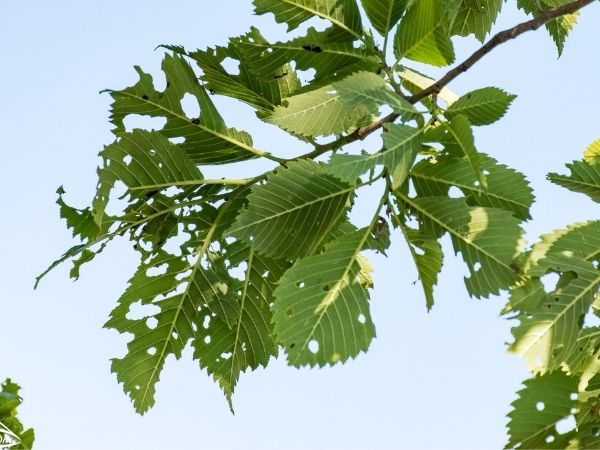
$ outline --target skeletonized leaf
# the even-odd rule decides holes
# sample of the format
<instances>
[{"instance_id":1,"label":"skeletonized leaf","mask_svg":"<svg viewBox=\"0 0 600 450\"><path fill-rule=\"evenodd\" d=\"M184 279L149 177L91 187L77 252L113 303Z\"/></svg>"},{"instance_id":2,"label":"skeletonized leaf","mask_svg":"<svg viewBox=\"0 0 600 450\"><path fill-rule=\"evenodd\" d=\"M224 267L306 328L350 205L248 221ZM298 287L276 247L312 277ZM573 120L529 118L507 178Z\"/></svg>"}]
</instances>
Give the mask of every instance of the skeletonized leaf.
<instances>
[{"instance_id":1,"label":"skeletonized leaf","mask_svg":"<svg viewBox=\"0 0 600 450\"><path fill-rule=\"evenodd\" d=\"M328 0L254 0L255 10L256 14L273 13L278 23L287 23L289 32L294 29L304 22L316 16L329 21L345 32L357 38L361 37L362 31L362 26L360 12L355 0L338 0L334 1Z\"/></svg>"},{"instance_id":2,"label":"skeletonized leaf","mask_svg":"<svg viewBox=\"0 0 600 450\"><path fill-rule=\"evenodd\" d=\"M228 128L188 63L181 56L165 54L162 67L167 79L167 86L163 92L156 92L152 77L136 67L140 80L133 86L120 91L109 91L114 100L112 105L111 120L116 127L114 131L120 137L125 131L124 120L130 115L135 114L152 117L161 117L166 119L166 124L158 131L168 138L185 138L179 145L196 164L220 164L245 160L265 154L252 147L252 140L249 134L232 128ZM181 103L186 93L194 97L200 110L200 117L187 117Z\"/></svg>"},{"instance_id":3,"label":"skeletonized leaf","mask_svg":"<svg viewBox=\"0 0 600 450\"><path fill-rule=\"evenodd\" d=\"M287 164L287 168L278 169L268 177L266 184L257 186L248 197L248 207L242 211L227 233L252 245L257 253L265 256L283 259L292 259L312 253L319 247L332 230L347 208L347 204L355 187L341 181L326 173L321 166L309 160L301 160Z\"/></svg>"},{"instance_id":4,"label":"skeletonized leaf","mask_svg":"<svg viewBox=\"0 0 600 450\"><path fill-rule=\"evenodd\" d=\"M400 19L400 18L411 2L411 0L361 0L362 5L369 20L373 26L381 35L386 36Z\"/></svg>"},{"instance_id":5,"label":"skeletonized leaf","mask_svg":"<svg viewBox=\"0 0 600 450\"><path fill-rule=\"evenodd\" d=\"M439 237L445 232L449 233L455 251L460 252L470 272L470 277L464 279L469 294L478 297L486 297L512 285L519 278L512 265L514 259L521 247L521 239L522 231L517 220L511 213L493 208L469 207L463 199L455 199L444 197L424 197L410 198L399 191L395 191L396 197L422 221L420 231L431 238Z\"/></svg>"},{"instance_id":6,"label":"skeletonized leaf","mask_svg":"<svg viewBox=\"0 0 600 450\"><path fill-rule=\"evenodd\" d=\"M398 26L395 38L395 54L398 59L405 58L435 66L446 66L455 60L453 45L448 35L448 21L442 6L438 0L420 0L413 3L400 22Z\"/></svg>"},{"instance_id":7,"label":"skeletonized leaf","mask_svg":"<svg viewBox=\"0 0 600 450\"><path fill-rule=\"evenodd\" d=\"M286 352L289 364L294 366L335 364L356 356L362 351L366 351L375 334L375 330L370 318L367 289L363 278L359 255L370 234L370 229L363 229L337 239L327 244L323 252L299 260L286 272L274 294L273 316L274 330L278 340L282 343Z\"/></svg>"},{"instance_id":8,"label":"skeletonized leaf","mask_svg":"<svg viewBox=\"0 0 600 450\"><path fill-rule=\"evenodd\" d=\"M476 126L483 125L488 125L498 120L503 117L512 101L517 97L509 94L500 89L491 87L476 90L462 96L448 108L445 115L450 118L458 114L463 114L468 118L471 124Z\"/></svg>"}]
</instances>

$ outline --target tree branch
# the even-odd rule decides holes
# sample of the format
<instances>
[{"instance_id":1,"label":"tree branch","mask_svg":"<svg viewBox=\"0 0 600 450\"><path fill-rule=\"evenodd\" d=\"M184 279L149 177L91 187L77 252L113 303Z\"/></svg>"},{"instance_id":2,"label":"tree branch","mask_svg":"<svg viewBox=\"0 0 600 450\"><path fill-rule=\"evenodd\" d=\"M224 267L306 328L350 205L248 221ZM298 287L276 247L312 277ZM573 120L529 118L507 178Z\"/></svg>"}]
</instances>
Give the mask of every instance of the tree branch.
<instances>
[{"instance_id":1,"label":"tree branch","mask_svg":"<svg viewBox=\"0 0 600 450\"><path fill-rule=\"evenodd\" d=\"M406 99L413 104L432 94L437 93L457 77L468 70L496 47L510 40L514 39L525 32L536 30L551 20L552 20L567 14L573 13L586 6L592 3L595 0L578 0L554 9L548 10L541 13L535 18L498 33L463 62L448 72L434 84L412 96Z\"/></svg>"},{"instance_id":2,"label":"tree branch","mask_svg":"<svg viewBox=\"0 0 600 450\"><path fill-rule=\"evenodd\" d=\"M575 12L592 3L595 0L577 0L571 3L541 13L533 19L522 23L498 33L459 65L449 71L441 78L430 86L405 99L412 104L416 103L430 95L438 93L448 84L461 74L467 71L481 59L499 45L511 40L528 31L534 31L553 19ZM363 139L386 124L393 122L399 118L398 114L392 113L367 126L362 127L349 134L327 144L316 146L314 151L302 156L308 158L314 158L328 151L335 150L349 143Z\"/></svg>"}]
</instances>

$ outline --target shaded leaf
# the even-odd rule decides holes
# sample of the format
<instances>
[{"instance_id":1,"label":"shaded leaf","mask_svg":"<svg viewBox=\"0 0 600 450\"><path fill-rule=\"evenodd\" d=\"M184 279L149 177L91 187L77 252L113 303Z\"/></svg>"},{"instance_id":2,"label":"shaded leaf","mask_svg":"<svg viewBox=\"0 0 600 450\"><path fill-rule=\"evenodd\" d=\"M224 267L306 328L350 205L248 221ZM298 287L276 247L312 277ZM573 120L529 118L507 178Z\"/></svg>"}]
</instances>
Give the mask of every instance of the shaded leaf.
<instances>
[{"instance_id":1,"label":"shaded leaf","mask_svg":"<svg viewBox=\"0 0 600 450\"><path fill-rule=\"evenodd\" d=\"M458 10L454 20L451 32L454 35L467 36L473 33L479 41L483 42L490 31L502 7L502 0L460 0Z\"/></svg>"},{"instance_id":2,"label":"shaded leaf","mask_svg":"<svg viewBox=\"0 0 600 450\"><path fill-rule=\"evenodd\" d=\"M412 0L361 0L362 5L369 20L373 26L381 35L386 36L391 31L410 4Z\"/></svg>"},{"instance_id":3,"label":"shaded leaf","mask_svg":"<svg viewBox=\"0 0 600 450\"><path fill-rule=\"evenodd\" d=\"M498 120L503 117L512 101L517 97L509 94L500 89L492 87L480 89L471 92L461 97L447 109L445 114L449 119L459 114L463 114L468 118L471 124L476 126L483 125L488 125Z\"/></svg>"}]
</instances>

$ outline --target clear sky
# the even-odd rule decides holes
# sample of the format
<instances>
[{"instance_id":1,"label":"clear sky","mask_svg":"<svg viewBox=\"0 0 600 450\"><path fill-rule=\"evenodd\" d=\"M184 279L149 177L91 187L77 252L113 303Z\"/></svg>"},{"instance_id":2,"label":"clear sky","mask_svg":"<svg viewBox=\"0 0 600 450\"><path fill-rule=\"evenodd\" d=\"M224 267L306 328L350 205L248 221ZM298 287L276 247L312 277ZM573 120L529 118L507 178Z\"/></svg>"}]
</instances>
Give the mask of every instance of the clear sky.
<instances>
[{"instance_id":1,"label":"clear sky","mask_svg":"<svg viewBox=\"0 0 600 450\"><path fill-rule=\"evenodd\" d=\"M0 278L0 377L10 376L23 386L22 420L37 429L36 449L466 449L501 448L505 438L505 416L521 381L527 376L523 361L505 353L505 342L510 340L510 323L498 316L506 297L480 301L469 298L463 286L464 264L449 254L436 291L437 305L427 314L414 269L402 241L397 240L386 259L374 257L376 286L371 306L378 336L367 353L341 367L319 370L288 368L281 359L268 368L243 376L234 399L236 415L232 416L218 387L193 363L189 349L180 361L168 360L158 386L156 407L143 417L137 416L109 368L109 359L124 354L126 338L101 328L138 261L128 242L119 241L83 270L80 282L70 282L67 264L51 273L34 293L34 277L73 243L57 212L55 190L64 184L69 202L86 207L94 193L98 150L112 141L107 115L110 98L99 90L129 86L137 80L132 65L137 64L160 79L161 50L153 50L160 43L182 44L191 49L225 43L228 36L242 34L254 24L268 37L281 40L283 27L274 25L272 16L254 17L249 0L210 2L195 0L66 1L0 1L0 126L1 146L0 183L2 199ZM564 170L563 163L580 158L585 147L600 136L598 78L600 74L600 3L587 8L560 61L546 32L530 33L498 49L450 86L458 95L479 87L497 86L519 96L506 117L494 125L476 130L478 147L508 165L526 173L535 190L534 222L526 225L529 239L571 222L599 217L598 205L547 183L545 173ZM283 156L299 155L305 148L273 128L258 123L248 108L220 101L227 123L254 132L256 146ZM496 30L516 23L523 18L508 5ZM457 46L462 57L477 47L469 38ZM234 178L244 174L236 169L226 175Z\"/></svg>"}]
</instances>

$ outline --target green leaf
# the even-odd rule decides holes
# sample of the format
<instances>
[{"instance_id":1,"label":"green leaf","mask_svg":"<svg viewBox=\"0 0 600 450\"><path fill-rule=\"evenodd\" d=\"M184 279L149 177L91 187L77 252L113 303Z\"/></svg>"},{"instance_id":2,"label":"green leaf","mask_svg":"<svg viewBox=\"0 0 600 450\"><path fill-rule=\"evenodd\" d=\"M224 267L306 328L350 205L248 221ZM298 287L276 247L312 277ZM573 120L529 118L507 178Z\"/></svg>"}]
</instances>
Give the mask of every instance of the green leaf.
<instances>
[{"instance_id":1,"label":"green leaf","mask_svg":"<svg viewBox=\"0 0 600 450\"><path fill-rule=\"evenodd\" d=\"M449 119L459 114L465 115L469 120L471 124L476 126L483 125L488 125L498 120L503 117L512 101L517 97L508 94L502 90L494 87L489 87L476 90L464 95L449 107L445 114Z\"/></svg>"},{"instance_id":2,"label":"green leaf","mask_svg":"<svg viewBox=\"0 0 600 450\"><path fill-rule=\"evenodd\" d=\"M468 36L470 34L474 34L479 41L483 42L490 31L502 7L502 0L460 0L459 8L452 27L452 35Z\"/></svg>"},{"instance_id":3,"label":"green leaf","mask_svg":"<svg viewBox=\"0 0 600 450\"><path fill-rule=\"evenodd\" d=\"M430 311L434 304L433 289L437 283L438 275L442 268L444 255L441 246L438 241L401 223L401 228L417 270L419 277L425 296L427 309Z\"/></svg>"},{"instance_id":4,"label":"green leaf","mask_svg":"<svg viewBox=\"0 0 600 450\"><path fill-rule=\"evenodd\" d=\"M559 56L563 53L565 41L568 35L576 23L578 16L578 12L572 14L568 14L551 20L544 25L556 44ZM532 14L536 16L545 11L551 9L570 3L571 0L517 0L517 6L528 14Z\"/></svg>"},{"instance_id":5,"label":"green leaf","mask_svg":"<svg viewBox=\"0 0 600 450\"><path fill-rule=\"evenodd\" d=\"M560 372L555 372L550 374L529 379L524 382L524 389L518 392L518 399L512 403L513 410L508 414L509 419L508 428L509 439L506 448L537 449L553 448L565 449L571 436L561 435L556 426L557 422L571 415L571 409L577 405L576 398L572 398L573 394L577 394L577 379Z\"/></svg>"},{"instance_id":6,"label":"green leaf","mask_svg":"<svg viewBox=\"0 0 600 450\"><path fill-rule=\"evenodd\" d=\"M470 277L464 279L469 294L478 297L486 297L492 294L496 294L512 285L518 278L512 263L521 248L521 239L522 231L519 225L519 221L508 212L493 208L469 207L464 200L441 197L423 197L411 198L399 191L395 191L398 201L416 215L421 223L420 231L431 239L441 236L445 232L449 233L455 251L461 253L470 273Z\"/></svg>"},{"instance_id":7,"label":"green leaf","mask_svg":"<svg viewBox=\"0 0 600 450\"><path fill-rule=\"evenodd\" d=\"M385 166L392 179L392 185L395 190L406 181L410 169L421 146L422 138L422 129L396 124L388 124L385 128L387 132L383 134L384 147L381 152L370 155L349 155L338 153L334 154L326 168L327 172L332 174L344 181L351 183L363 174L381 164Z\"/></svg>"},{"instance_id":8,"label":"green leaf","mask_svg":"<svg viewBox=\"0 0 600 450\"><path fill-rule=\"evenodd\" d=\"M318 89L287 98L287 107L279 106L270 115L265 118L267 122L272 123L292 133L307 137L324 136L345 132L370 123L374 120L372 116L377 110L370 110L364 106L351 111L342 100L340 95L336 94L333 86L329 85Z\"/></svg>"},{"instance_id":9,"label":"green leaf","mask_svg":"<svg viewBox=\"0 0 600 450\"><path fill-rule=\"evenodd\" d=\"M260 46L266 47L270 45L256 28L252 27L249 33L242 36L230 39L228 47L218 47L204 51L199 50L195 52L189 53L189 57L195 60L203 73L201 79L206 82L205 87L211 92L231 97L242 101L258 109L262 114L272 110L275 106L280 105L285 98L291 95L301 87L295 72L286 61L271 68L270 79L263 79L250 70L259 58L262 62ZM230 74L223 65L223 61L230 58L239 62L239 74Z\"/></svg>"},{"instance_id":10,"label":"green leaf","mask_svg":"<svg viewBox=\"0 0 600 450\"><path fill-rule=\"evenodd\" d=\"M21 388L10 379L6 379L1 385L0 396L0 447L4 449L12 448L18 450L27 450L31 449L35 438L33 429L25 429L17 415L17 410L22 403L22 399L19 394Z\"/></svg>"},{"instance_id":11,"label":"green leaf","mask_svg":"<svg viewBox=\"0 0 600 450\"><path fill-rule=\"evenodd\" d=\"M259 15L267 13L273 13L278 23L287 23L289 32L294 29L304 22L314 17L319 17L328 21L335 25L340 29L356 38L360 38L362 34L362 24L359 10L355 0L338 0L334 1L328 0L254 0L255 12Z\"/></svg>"},{"instance_id":12,"label":"green leaf","mask_svg":"<svg viewBox=\"0 0 600 450\"><path fill-rule=\"evenodd\" d=\"M354 110L358 108L365 108L370 111L374 111L384 104L391 107L394 112L401 115L404 120L411 120L419 115L415 107L402 97L390 89L384 79L380 76L371 72L361 71L347 77L340 81L334 83L333 86L344 102L349 110Z\"/></svg>"},{"instance_id":13,"label":"green leaf","mask_svg":"<svg viewBox=\"0 0 600 450\"><path fill-rule=\"evenodd\" d=\"M137 84L121 91L109 91L114 100L112 106L111 121L116 127L114 131L118 137L125 132L124 119L130 115L135 114L145 116L166 118L166 124L159 132L168 138L185 138L184 142L179 145L196 164L220 164L245 160L266 154L252 147L252 140L249 134L232 128L228 128L188 63L180 56L173 56L166 54L162 65L167 81L167 88L162 92L157 92L154 87L152 77L136 67L140 79ZM181 104L182 99L188 93L196 99L201 112L199 118L187 117Z\"/></svg>"},{"instance_id":14,"label":"green leaf","mask_svg":"<svg viewBox=\"0 0 600 450\"><path fill-rule=\"evenodd\" d=\"M169 140L160 133L136 130L131 133L123 133L116 142L104 148L100 154L103 160L103 166L98 169L99 182L98 193L93 202L93 213L96 224L105 229L107 220L113 220L105 217L105 210L109 200L111 191L116 181L122 181L128 189L128 193L134 197L144 197L149 193L163 190L173 186L201 185L202 174L180 146L171 144Z\"/></svg>"},{"instance_id":15,"label":"green leaf","mask_svg":"<svg viewBox=\"0 0 600 450\"><path fill-rule=\"evenodd\" d=\"M481 163L481 155L475 147L474 138L470 122L466 116L462 115L456 115L448 122L442 123L442 128L445 132L447 138L443 143L447 151L461 156L464 155L470 164L474 175L482 187L487 188L487 176L482 172Z\"/></svg>"},{"instance_id":16,"label":"green leaf","mask_svg":"<svg viewBox=\"0 0 600 450\"><path fill-rule=\"evenodd\" d=\"M437 81L416 71L408 68L404 68L398 72L401 78L404 87L413 94L415 94L427 88ZM445 102L448 107L458 100L458 96L447 87L443 87L437 96ZM421 102L427 102L429 98L425 98Z\"/></svg>"},{"instance_id":17,"label":"green leaf","mask_svg":"<svg viewBox=\"0 0 600 450\"><path fill-rule=\"evenodd\" d=\"M192 236L182 247L183 253L178 255L159 250L143 261L129 282L129 286L120 299L105 327L133 335L133 339L127 345L128 351L124 358L113 358L111 368L133 401L136 410L143 415L154 403L155 387L166 359L171 355L178 359L187 343L195 337L195 330L206 316L217 316L231 327L237 322L239 311L235 306L235 295L230 289L232 281L222 260L210 250L210 244L218 237L220 224L226 221L228 211L234 205L231 201L224 204L218 212L209 206L200 213L206 217L196 221L195 231L187 230ZM207 229L203 224L211 224Z\"/></svg>"},{"instance_id":18,"label":"green leaf","mask_svg":"<svg viewBox=\"0 0 600 450\"><path fill-rule=\"evenodd\" d=\"M368 56L373 52L363 46L355 48L354 41L346 36L337 36L332 33L336 30L331 27L323 31L317 31L312 27L307 30L306 34L285 42L270 43L260 36L257 30L253 29L249 38L233 41L235 46L242 52L248 56L244 62L246 68L261 79L270 80L284 73L281 68L294 60L296 70L315 69L315 81L342 71L347 66L358 63L371 61L375 71L380 66Z\"/></svg>"},{"instance_id":19,"label":"green leaf","mask_svg":"<svg viewBox=\"0 0 600 450\"><path fill-rule=\"evenodd\" d=\"M257 186L248 197L248 207L243 210L227 233L253 246L257 253L268 257L292 259L313 253L323 242L346 211L351 194L356 188L327 174L321 166L309 160L301 160L287 164L287 168L279 168L267 178L266 184Z\"/></svg>"},{"instance_id":20,"label":"green leaf","mask_svg":"<svg viewBox=\"0 0 600 450\"><path fill-rule=\"evenodd\" d=\"M192 344L195 350L194 357L199 360L201 366L220 384L231 406L231 399L240 374L248 369L255 369L260 366L266 367L271 357L277 356L277 347L272 337L271 312L270 305L273 301L273 289L288 265L259 255L252 249L238 242L230 245L225 255L231 268L246 266L242 281L235 279L228 289L235 292L238 321L231 328L228 323L219 316L207 316L202 326L198 327L198 331Z\"/></svg>"},{"instance_id":21,"label":"green leaf","mask_svg":"<svg viewBox=\"0 0 600 450\"><path fill-rule=\"evenodd\" d=\"M448 20L439 1L435 0L420 0L415 2L402 19L398 26L395 39L395 54L398 59L405 58L439 67L451 64L454 60L454 51L452 43L448 35Z\"/></svg>"},{"instance_id":22,"label":"green leaf","mask_svg":"<svg viewBox=\"0 0 600 450\"><path fill-rule=\"evenodd\" d=\"M548 174L548 179L552 182L568 189L572 191L582 193L588 196L593 200L600 203L600 165L579 161L575 161L566 165L571 171L570 176L553 173Z\"/></svg>"},{"instance_id":23,"label":"green leaf","mask_svg":"<svg viewBox=\"0 0 600 450\"><path fill-rule=\"evenodd\" d=\"M584 161L591 165L600 165L600 139L595 141L588 147L584 153Z\"/></svg>"},{"instance_id":24,"label":"green leaf","mask_svg":"<svg viewBox=\"0 0 600 450\"><path fill-rule=\"evenodd\" d=\"M411 2L411 0L361 0L362 5L369 20L373 26L382 36L386 36L399 20Z\"/></svg>"},{"instance_id":25,"label":"green leaf","mask_svg":"<svg viewBox=\"0 0 600 450\"><path fill-rule=\"evenodd\" d=\"M300 260L286 272L275 292L275 301L273 307L274 330L278 340L283 344L290 366L335 364L356 356L362 351L366 351L376 331L370 317L367 290L362 276L359 255L369 236L371 231L367 228L339 238L326 245L324 251L316 255L308 256Z\"/></svg>"},{"instance_id":26,"label":"green leaf","mask_svg":"<svg viewBox=\"0 0 600 450\"><path fill-rule=\"evenodd\" d=\"M555 289L549 294L536 293L538 301L514 306L523 312L517 317L521 324L513 329L515 340L509 351L526 356L531 371L542 372L558 367L565 361L571 359L581 346L577 341L581 331L585 315L594 300L600 281L600 272L594 266L600 259L600 221L578 224L563 230L558 230L542 237L541 241L533 247L525 267L527 275L534 277L532 282L549 272L561 274Z\"/></svg>"},{"instance_id":27,"label":"green leaf","mask_svg":"<svg viewBox=\"0 0 600 450\"><path fill-rule=\"evenodd\" d=\"M454 186L459 188L465 196L467 203L472 206L494 207L510 211L517 217L523 220L530 219L529 210L534 199L532 191L523 175L499 163L494 159L484 154L479 154L479 158L487 183L486 187L483 187L475 175L471 164L467 158L448 155L423 160L414 166L411 172L411 176L416 190L421 196L432 196L447 195L450 187Z\"/></svg>"}]
</instances>

